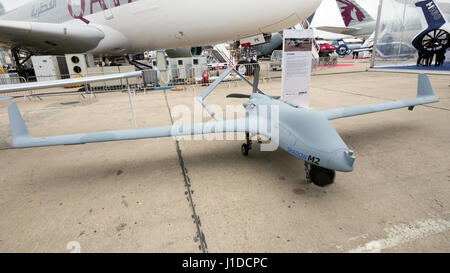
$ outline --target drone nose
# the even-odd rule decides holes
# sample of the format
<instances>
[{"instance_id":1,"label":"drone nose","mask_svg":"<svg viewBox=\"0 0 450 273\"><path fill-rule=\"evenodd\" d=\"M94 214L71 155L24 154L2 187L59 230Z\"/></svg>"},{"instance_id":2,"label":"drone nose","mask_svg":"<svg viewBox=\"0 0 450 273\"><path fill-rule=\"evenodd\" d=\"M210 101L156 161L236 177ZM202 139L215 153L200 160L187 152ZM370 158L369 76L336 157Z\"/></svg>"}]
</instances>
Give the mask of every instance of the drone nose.
<instances>
[{"instance_id":1,"label":"drone nose","mask_svg":"<svg viewBox=\"0 0 450 273\"><path fill-rule=\"evenodd\" d=\"M353 151L349 150L341 151L343 150L336 152L332 157L329 162L329 167L334 170L344 172L352 172L353 170L353 166L355 161L355 157Z\"/></svg>"}]
</instances>

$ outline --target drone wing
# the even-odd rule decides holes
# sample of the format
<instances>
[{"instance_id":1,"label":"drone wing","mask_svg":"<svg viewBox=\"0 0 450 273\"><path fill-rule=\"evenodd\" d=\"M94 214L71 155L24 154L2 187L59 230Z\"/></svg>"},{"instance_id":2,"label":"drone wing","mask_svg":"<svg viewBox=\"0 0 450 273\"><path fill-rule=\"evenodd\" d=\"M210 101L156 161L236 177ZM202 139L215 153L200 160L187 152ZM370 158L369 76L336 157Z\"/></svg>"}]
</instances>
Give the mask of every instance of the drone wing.
<instances>
[{"instance_id":1,"label":"drone wing","mask_svg":"<svg viewBox=\"0 0 450 273\"><path fill-rule=\"evenodd\" d=\"M432 103L439 102L439 100L435 95L431 85L428 77L424 74L419 74L418 82L418 86L417 97L413 99L374 104L368 105L363 105L320 111L325 114L328 119L331 120L355 116L362 115L391 110L403 108L408 108L409 110L413 110L415 106L420 105Z\"/></svg>"},{"instance_id":2,"label":"drone wing","mask_svg":"<svg viewBox=\"0 0 450 273\"><path fill-rule=\"evenodd\" d=\"M248 123L246 118L241 119L204 123L184 125L179 125L159 127L136 129L108 131L101 132L66 135L43 137L34 137L30 134L20 113L15 103L10 103L8 109L12 138L12 143L15 148L42 147L45 146L71 145L102 142L143 139L150 138L158 138L176 136L195 135L228 132L248 132Z\"/></svg>"}]
</instances>

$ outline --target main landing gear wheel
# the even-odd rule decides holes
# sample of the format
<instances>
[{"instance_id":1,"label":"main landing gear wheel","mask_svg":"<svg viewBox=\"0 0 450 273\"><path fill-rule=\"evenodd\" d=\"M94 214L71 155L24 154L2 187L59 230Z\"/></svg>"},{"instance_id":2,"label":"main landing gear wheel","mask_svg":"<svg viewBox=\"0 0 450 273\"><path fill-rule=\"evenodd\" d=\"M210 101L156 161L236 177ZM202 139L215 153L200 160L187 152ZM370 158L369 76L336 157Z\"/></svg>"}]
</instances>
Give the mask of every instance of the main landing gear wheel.
<instances>
[{"instance_id":1,"label":"main landing gear wheel","mask_svg":"<svg viewBox=\"0 0 450 273\"><path fill-rule=\"evenodd\" d=\"M248 156L249 152L252 148L252 141L250 139L250 134L248 133L246 133L246 144L243 144L241 147L241 151L244 156Z\"/></svg>"},{"instance_id":2,"label":"main landing gear wheel","mask_svg":"<svg viewBox=\"0 0 450 273\"><path fill-rule=\"evenodd\" d=\"M241 149L241 151L244 156L248 156L249 152L249 148L248 148L247 144L242 144Z\"/></svg>"},{"instance_id":3,"label":"main landing gear wheel","mask_svg":"<svg viewBox=\"0 0 450 273\"><path fill-rule=\"evenodd\" d=\"M334 183L335 175L336 171L327 169L314 165L305 163L305 170L307 178L309 182L314 184L319 187L325 187L330 185Z\"/></svg>"}]
</instances>

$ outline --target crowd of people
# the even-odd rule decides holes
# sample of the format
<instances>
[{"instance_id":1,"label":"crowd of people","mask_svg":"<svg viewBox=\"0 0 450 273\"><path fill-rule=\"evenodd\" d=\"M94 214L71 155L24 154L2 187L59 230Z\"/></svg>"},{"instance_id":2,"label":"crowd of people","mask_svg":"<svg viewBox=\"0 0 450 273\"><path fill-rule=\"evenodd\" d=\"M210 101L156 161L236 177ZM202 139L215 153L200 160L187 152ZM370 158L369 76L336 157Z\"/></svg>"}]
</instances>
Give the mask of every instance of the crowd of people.
<instances>
[{"instance_id":1,"label":"crowd of people","mask_svg":"<svg viewBox=\"0 0 450 273\"><path fill-rule=\"evenodd\" d=\"M435 53L431 53L425 54L421 52L418 52L418 55L417 66L432 66L433 62L434 59L435 61L435 67L439 67L443 65L446 57L445 55L445 51L441 51L443 52Z\"/></svg>"}]
</instances>

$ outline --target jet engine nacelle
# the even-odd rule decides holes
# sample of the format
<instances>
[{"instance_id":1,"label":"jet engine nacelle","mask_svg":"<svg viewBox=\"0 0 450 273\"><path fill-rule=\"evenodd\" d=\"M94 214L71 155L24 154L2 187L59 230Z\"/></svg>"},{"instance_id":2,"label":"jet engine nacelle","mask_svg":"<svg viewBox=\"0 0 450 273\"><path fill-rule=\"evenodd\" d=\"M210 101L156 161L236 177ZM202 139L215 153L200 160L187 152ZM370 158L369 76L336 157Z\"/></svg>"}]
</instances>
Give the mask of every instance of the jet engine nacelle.
<instances>
[{"instance_id":1,"label":"jet engine nacelle","mask_svg":"<svg viewBox=\"0 0 450 273\"><path fill-rule=\"evenodd\" d=\"M424 54L432 54L441 52L445 52L450 46L450 25L436 3L432 0L427 0L425 1L417 2L416 6L422 9L423 14L428 27L418 34L414 38L412 42L413 46L419 51Z\"/></svg>"},{"instance_id":2,"label":"jet engine nacelle","mask_svg":"<svg viewBox=\"0 0 450 273\"><path fill-rule=\"evenodd\" d=\"M192 48L188 48L170 49L166 50L166 52L169 58L185 58L199 56L202 54L203 50L203 48L201 47L190 47Z\"/></svg>"}]
</instances>

